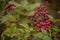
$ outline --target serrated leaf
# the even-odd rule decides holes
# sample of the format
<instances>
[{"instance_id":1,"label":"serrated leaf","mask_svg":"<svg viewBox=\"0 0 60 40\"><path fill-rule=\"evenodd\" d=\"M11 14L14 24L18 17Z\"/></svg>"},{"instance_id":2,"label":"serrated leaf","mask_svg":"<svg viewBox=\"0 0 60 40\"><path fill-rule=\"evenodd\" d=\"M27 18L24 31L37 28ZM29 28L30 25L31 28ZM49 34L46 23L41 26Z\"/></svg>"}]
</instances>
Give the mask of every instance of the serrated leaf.
<instances>
[{"instance_id":1,"label":"serrated leaf","mask_svg":"<svg viewBox=\"0 0 60 40\"><path fill-rule=\"evenodd\" d=\"M16 21L16 17L12 15L7 15L7 19L11 21Z\"/></svg>"},{"instance_id":2,"label":"serrated leaf","mask_svg":"<svg viewBox=\"0 0 60 40\"><path fill-rule=\"evenodd\" d=\"M31 34L30 33L26 33L25 35L24 33L24 39L27 40L27 39Z\"/></svg>"},{"instance_id":3,"label":"serrated leaf","mask_svg":"<svg viewBox=\"0 0 60 40\"><path fill-rule=\"evenodd\" d=\"M3 16L1 19L1 23L5 23L7 20L7 18Z\"/></svg>"},{"instance_id":4,"label":"serrated leaf","mask_svg":"<svg viewBox=\"0 0 60 40\"><path fill-rule=\"evenodd\" d=\"M16 31L16 24L12 24L11 27L7 28L5 32L3 34L7 35L8 36L14 36L16 34L14 34Z\"/></svg>"},{"instance_id":5,"label":"serrated leaf","mask_svg":"<svg viewBox=\"0 0 60 40\"><path fill-rule=\"evenodd\" d=\"M7 1L5 0L0 0L0 10L4 10L4 7Z\"/></svg>"},{"instance_id":6,"label":"serrated leaf","mask_svg":"<svg viewBox=\"0 0 60 40\"><path fill-rule=\"evenodd\" d=\"M7 16L3 16L1 19L1 23L3 23L11 21L17 21L15 16L11 15L5 15Z\"/></svg>"},{"instance_id":7,"label":"serrated leaf","mask_svg":"<svg viewBox=\"0 0 60 40\"><path fill-rule=\"evenodd\" d=\"M43 35L47 35L48 34L46 30L42 30L42 33Z\"/></svg>"},{"instance_id":8,"label":"serrated leaf","mask_svg":"<svg viewBox=\"0 0 60 40\"><path fill-rule=\"evenodd\" d=\"M22 26L26 29L29 29L29 26L25 23L21 23L23 24L19 24Z\"/></svg>"},{"instance_id":9,"label":"serrated leaf","mask_svg":"<svg viewBox=\"0 0 60 40\"><path fill-rule=\"evenodd\" d=\"M55 25L52 29L57 32L60 31L60 29L56 26Z\"/></svg>"},{"instance_id":10,"label":"serrated leaf","mask_svg":"<svg viewBox=\"0 0 60 40\"><path fill-rule=\"evenodd\" d=\"M53 20L54 19L53 16L49 15L50 19Z\"/></svg>"},{"instance_id":11,"label":"serrated leaf","mask_svg":"<svg viewBox=\"0 0 60 40\"><path fill-rule=\"evenodd\" d=\"M54 19L54 22L60 22L60 19Z\"/></svg>"},{"instance_id":12,"label":"serrated leaf","mask_svg":"<svg viewBox=\"0 0 60 40\"><path fill-rule=\"evenodd\" d=\"M42 33L38 33L33 35L38 38L42 38L43 36L43 34Z\"/></svg>"},{"instance_id":13,"label":"serrated leaf","mask_svg":"<svg viewBox=\"0 0 60 40\"><path fill-rule=\"evenodd\" d=\"M23 1L22 0L21 5L22 7L27 8L28 4L27 0Z\"/></svg>"},{"instance_id":14,"label":"serrated leaf","mask_svg":"<svg viewBox=\"0 0 60 40\"><path fill-rule=\"evenodd\" d=\"M40 3L37 3L29 5L28 9L29 11L33 11L34 9L40 5Z\"/></svg>"},{"instance_id":15,"label":"serrated leaf","mask_svg":"<svg viewBox=\"0 0 60 40\"><path fill-rule=\"evenodd\" d=\"M15 36L10 40L18 40L18 38L19 37Z\"/></svg>"},{"instance_id":16,"label":"serrated leaf","mask_svg":"<svg viewBox=\"0 0 60 40\"><path fill-rule=\"evenodd\" d=\"M46 36L45 37L44 35L43 40L52 40L50 37Z\"/></svg>"},{"instance_id":17,"label":"serrated leaf","mask_svg":"<svg viewBox=\"0 0 60 40\"><path fill-rule=\"evenodd\" d=\"M37 40L41 40L43 38L43 34L40 32L41 33L34 34L35 39Z\"/></svg>"}]
</instances>

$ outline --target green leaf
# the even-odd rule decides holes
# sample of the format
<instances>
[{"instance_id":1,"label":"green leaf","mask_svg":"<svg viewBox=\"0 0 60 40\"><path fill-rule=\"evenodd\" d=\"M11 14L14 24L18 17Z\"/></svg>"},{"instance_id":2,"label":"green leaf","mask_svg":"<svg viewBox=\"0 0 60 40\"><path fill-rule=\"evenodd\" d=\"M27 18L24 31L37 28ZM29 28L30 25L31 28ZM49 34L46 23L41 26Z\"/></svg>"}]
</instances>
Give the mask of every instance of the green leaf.
<instances>
[{"instance_id":1,"label":"green leaf","mask_svg":"<svg viewBox=\"0 0 60 40\"><path fill-rule=\"evenodd\" d=\"M11 27L7 28L3 34L4 35L5 34L7 36L11 36L12 37L17 35L13 33L17 32L16 31L16 24L12 24Z\"/></svg>"},{"instance_id":2,"label":"green leaf","mask_svg":"<svg viewBox=\"0 0 60 40\"><path fill-rule=\"evenodd\" d=\"M46 36L45 37L44 35L43 40L52 40L50 37Z\"/></svg>"},{"instance_id":3,"label":"green leaf","mask_svg":"<svg viewBox=\"0 0 60 40\"><path fill-rule=\"evenodd\" d=\"M40 32L41 33L33 34L36 40L41 40L43 38L43 34Z\"/></svg>"},{"instance_id":4,"label":"green leaf","mask_svg":"<svg viewBox=\"0 0 60 40\"><path fill-rule=\"evenodd\" d=\"M60 22L60 19L54 19L54 22Z\"/></svg>"},{"instance_id":5,"label":"green leaf","mask_svg":"<svg viewBox=\"0 0 60 40\"><path fill-rule=\"evenodd\" d=\"M53 16L49 15L50 19L53 20L54 19Z\"/></svg>"},{"instance_id":6,"label":"green leaf","mask_svg":"<svg viewBox=\"0 0 60 40\"><path fill-rule=\"evenodd\" d=\"M27 38L32 34L28 33L25 33L24 35L24 39L27 40Z\"/></svg>"},{"instance_id":7,"label":"green leaf","mask_svg":"<svg viewBox=\"0 0 60 40\"><path fill-rule=\"evenodd\" d=\"M29 30L29 28L28 24L24 23L20 24L22 26L26 29Z\"/></svg>"},{"instance_id":8,"label":"green leaf","mask_svg":"<svg viewBox=\"0 0 60 40\"><path fill-rule=\"evenodd\" d=\"M25 8L29 7L28 6L28 4L27 0L25 0L21 2L21 6Z\"/></svg>"},{"instance_id":9,"label":"green leaf","mask_svg":"<svg viewBox=\"0 0 60 40\"><path fill-rule=\"evenodd\" d=\"M43 37L43 34L42 33L38 33L33 35L36 37L41 38Z\"/></svg>"},{"instance_id":10,"label":"green leaf","mask_svg":"<svg viewBox=\"0 0 60 40\"><path fill-rule=\"evenodd\" d=\"M7 20L7 19L4 15L1 19L1 23L5 23Z\"/></svg>"},{"instance_id":11,"label":"green leaf","mask_svg":"<svg viewBox=\"0 0 60 40\"><path fill-rule=\"evenodd\" d=\"M18 38L19 37L15 36L10 40L18 40Z\"/></svg>"},{"instance_id":12,"label":"green leaf","mask_svg":"<svg viewBox=\"0 0 60 40\"><path fill-rule=\"evenodd\" d=\"M16 21L16 17L12 15L7 15L7 19L11 21Z\"/></svg>"},{"instance_id":13,"label":"green leaf","mask_svg":"<svg viewBox=\"0 0 60 40\"><path fill-rule=\"evenodd\" d=\"M4 10L5 5L7 1L5 0L0 0L0 10Z\"/></svg>"},{"instance_id":14,"label":"green leaf","mask_svg":"<svg viewBox=\"0 0 60 40\"><path fill-rule=\"evenodd\" d=\"M1 23L4 23L8 21L8 22L13 21L17 21L15 16L11 15L5 15L7 16L3 16L1 20Z\"/></svg>"},{"instance_id":15,"label":"green leaf","mask_svg":"<svg viewBox=\"0 0 60 40\"><path fill-rule=\"evenodd\" d=\"M60 29L56 26L55 25L52 29L57 32L60 31Z\"/></svg>"},{"instance_id":16,"label":"green leaf","mask_svg":"<svg viewBox=\"0 0 60 40\"><path fill-rule=\"evenodd\" d=\"M29 6L27 10L32 11L37 7L41 4L40 3L37 3L33 4L29 5Z\"/></svg>"},{"instance_id":17,"label":"green leaf","mask_svg":"<svg viewBox=\"0 0 60 40\"><path fill-rule=\"evenodd\" d=\"M47 35L48 34L46 30L42 30L42 33L43 35Z\"/></svg>"}]
</instances>

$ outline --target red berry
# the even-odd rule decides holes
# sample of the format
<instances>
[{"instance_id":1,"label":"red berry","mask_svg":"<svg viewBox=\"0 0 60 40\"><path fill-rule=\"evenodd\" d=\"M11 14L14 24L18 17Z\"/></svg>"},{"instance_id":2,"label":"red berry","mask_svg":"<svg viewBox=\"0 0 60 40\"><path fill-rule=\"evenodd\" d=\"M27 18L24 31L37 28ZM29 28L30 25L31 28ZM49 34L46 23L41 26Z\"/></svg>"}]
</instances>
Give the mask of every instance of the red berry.
<instances>
[{"instance_id":1,"label":"red berry","mask_svg":"<svg viewBox=\"0 0 60 40\"><path fill-rule=\"evenodd\" d=\"M44 31L45 29L46 31L50 29L48 28L51 28L52 24L52 22L49 17L48 12L48 2L44 2L43 4L39 6L37 10L35 12L33 16L34 16L33 18L32 16L33 20L37 20L35 21L34 22L35 27L39 30L37 31L43 31L40 29L44 27Z\"/></svg>"},{"instance_id":2,"label":"red berry","mask_svg":"<svg viewBox=\"0 0 60 40\"><path fill-rule=\"evenodd\" d=\"M37 9L34 13L35 16L38 12Z\"/></svg>"},{"instance_id":3,"label":"red berry","mask_svg":"<svg viewBox=\"0 0 60 40\"><path fill-rule=\"evenodd\" d=\"M43 31L40 29L42 28L38 29L39 32Z\"/></svg>"},{"instance_id":4,"label":"red berry","mask_svg":"<svg viewBox=\"0 0 60 40\"><path fill-rule=\"evenodd\" d=\"M37 21L41 22L41 18L38 18Z\"/></svg>"},{"instance_id":5,"label":"red berry","mask_svg":"<svg viewBox=\"0 0 60 40\"><path fill-rule=\"evenodd\" d=\"M34 27L39 28L40 26L40 24L38 24Z\"/></svg>"},{"instance_id":6,"label":"red berry","mask_svg":"<svg viewBox=\"0 0 60 40\"><path fill-rule=\"evenodd\" d=\"M11 10L16 10L15 6L14 8L13 6Z\"/></svg>"},{"instance_id":7,"label":"red berry","mask_svg":"<svg viewBox=\"0 0 60 40\"><path fill-rule=\"evenodd\" d=\"M46 24L44 22L40 22L40 25L44 26Z\"/></svg>"},{"instance_id":8,"label":"red berry","mask_svg":"<svg viewBox=\"0 0 60 40\"><path fill-rule=\"evenodd\" d=\"M6 9L10 10L12 6L16 6L13 4L8 4L5 6L5 10Z\"/></svg>"},{"instance_id":9,"label":"red berry","mask_svg":"<svg viewBox=\"0 0 60 40\"><path fill-rule=\"evenodd\" d=\"M31 20L33 20L32 16L30 19Z\"/></svg>"},{"instance_id":10,"label":"red berry","mask_svg":"<svg viewBox=\"0 0 60 40\"><path fill-rule=\"evenodd\" d=\"M34 25L37 25L37 22L34 22Z\"/></svg>"},{"instance_id":11,"label":"red berry","mask_svg":"<svg viewBox=\"0 0 60 40\"><path fill-rule=\"evenodd\" d=\"M47 31L50 29L46 27L43 29Z\"/></svg>"}]
</instances>

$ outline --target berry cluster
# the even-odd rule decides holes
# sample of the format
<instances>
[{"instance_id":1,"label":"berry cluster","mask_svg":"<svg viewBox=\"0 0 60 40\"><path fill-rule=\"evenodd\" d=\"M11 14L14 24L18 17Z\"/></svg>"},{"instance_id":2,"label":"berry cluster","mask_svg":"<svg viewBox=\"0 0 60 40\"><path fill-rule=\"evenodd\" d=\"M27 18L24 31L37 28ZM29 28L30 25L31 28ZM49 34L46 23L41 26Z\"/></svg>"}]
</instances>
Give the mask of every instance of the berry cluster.
<instances>
[{"instance_id":1,"label":"berry cluster","mask_svg":"<svg viewBox=\"0 0 60 40\"><path fill-rule=\"evenodd\" d=\"M10 10L16 10L16 8L14 4L8 3L7 5L6 3L5 9Z\"/></svg>"},{"instance_id":2,"label":"berry cluster","mask_svg":"<svg viewBox=\"0 0 60 40\"><path fill-rule=\"evenodd\" d=\"M30 15L30 20L34 21L34 26L39 30L37 31L42 31L42 29L46 30L47 32L52 26L52 21L49 16L48 13L48 2L44 2L46 3L41 4L37 9L31 17Z\"/></svg>"}]
</instances>

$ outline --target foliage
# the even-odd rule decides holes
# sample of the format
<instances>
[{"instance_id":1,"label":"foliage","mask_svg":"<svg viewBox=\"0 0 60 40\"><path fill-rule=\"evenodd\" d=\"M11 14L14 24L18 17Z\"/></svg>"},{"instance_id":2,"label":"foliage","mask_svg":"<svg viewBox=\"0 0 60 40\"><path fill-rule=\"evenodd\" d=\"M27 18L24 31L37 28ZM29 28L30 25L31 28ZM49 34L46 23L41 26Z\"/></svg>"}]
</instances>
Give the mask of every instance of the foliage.
<instances>
[{"instance_id":1,"label":"foliage","mask_svg":"<svg viewBox=\"0 0 60 40\"><path fill-rule=\"evenodd\" d=\"M1 6L0 6L0 10L3 11L0 13L0 28L4 27L5 28L6 27L6 29L4 30L3 28L2 30L4 30L4 31L2 32L2 34L1 34L1 40L52 40L51 36L52 37L52 33L51 32L53 32L54 35L55 35L55 33L57 33L58 30L60 30L56 26L53 27L52 30L50 29L49 31L42 30L42 32L37 32L37 29L33 26L33 21L32 22L29 20L29 16L34 14L33 14L36 9L42 3L39 2L34 0L34 1L29 0L27 1L27 0L23 0L19 2L19 0L15 0L15 1L13 0L11 1L10 0L8 1L8 0L1 0L0 3ZM16 10L7 10L5 9L6 2L11 3L11 4L14 4L16 8ZM55 22L59 21L59 20L55 20L53 17L50 16L52 20ZM52 30L55 30L55 32L53 31ZM6 26L3 26L3 24ZM32 2L31 4L30 2ZM1 2L1 1L3 1ZM5 13L5 12L7 12ZM6 13L8 13L6 14ZM2 26L1 25L2 25ZM1 29L0 29L1 30ZM60 32L60 31L59 31ZM32 37L32 38L31 37Z\"/></svg>"}]
</instances>

